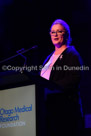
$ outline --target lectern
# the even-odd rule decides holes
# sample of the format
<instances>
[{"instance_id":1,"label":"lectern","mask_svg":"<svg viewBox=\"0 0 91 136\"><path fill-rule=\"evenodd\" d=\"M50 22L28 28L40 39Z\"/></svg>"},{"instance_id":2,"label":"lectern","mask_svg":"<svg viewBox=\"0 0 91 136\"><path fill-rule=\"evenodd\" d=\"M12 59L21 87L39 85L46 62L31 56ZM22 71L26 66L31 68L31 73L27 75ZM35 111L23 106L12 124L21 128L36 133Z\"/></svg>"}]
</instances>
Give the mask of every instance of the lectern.
<instances>
[{"instance_id":1,"label":"lectern","mask_svg":"<svg viewBox=\"0 0 91 136\"><path fill-rule=\"evenodd\" d=\"M30 73L26 74L22 73L22 74L17 72L7 71L8 72L4 72L0 73L0 136L46 136L46 125L45 127L46 118L45 116L46 112L45 99L44 92L44 88L49 87L45 85L47 85L47 81L41 79L39 82L39 79L33 77L36 77L28 74ZM44 84L41 83L43 82Z\"/></svg>"}]
</instances>

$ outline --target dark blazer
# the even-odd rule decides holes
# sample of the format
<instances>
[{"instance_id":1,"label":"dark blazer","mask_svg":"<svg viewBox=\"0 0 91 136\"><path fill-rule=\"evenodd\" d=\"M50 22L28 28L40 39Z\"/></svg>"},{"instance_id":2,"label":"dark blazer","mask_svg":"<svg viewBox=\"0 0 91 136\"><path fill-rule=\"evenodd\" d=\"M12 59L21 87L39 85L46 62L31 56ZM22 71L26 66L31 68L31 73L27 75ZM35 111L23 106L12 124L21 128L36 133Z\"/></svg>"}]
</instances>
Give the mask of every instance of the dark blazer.
<instances>
[{"instance_id":1,"label":"dark blazer","mask_svg":"<svg viewBox=\"0 0 91 136\"><path fill-rule=\"evenodd\" d=\"M79 88L81 77L82 72L81 68L82 66L82 62L81 58L79 54L73 46L70 46L60 55L54 65L50 75L50 79L49 80L56 84L61 88L59 92L55 90L54 93L48 93L47 96L47 100L48 118L48 124L52 124L48 127L51 128L51 125L53 129L49 131L51 132L49 133L53 132L53 133L49 135L53 135L55 133L56 136L57 134L57 132L61 134L60 129L61 126L63 130L65 127L65 131L68 127L69 133L67 133L71 135L72 127L74 129L82 127L82 117L83 115L81 101L80 95ZM51 53L44 62L43 66L44 65L47 63L53 53ZM54 118L55 126L52 122ZM73 132L72 135L72 136L76 134L77 133ZM63 123L66 122L66 124ZM80 127L77 126L81 125L80 126ZM55 111L54 109L55 107ZM70 129L71 127L71 131ZM61 125L58 125L59 124ZM78 133L77 134L78 136Z\"/></svg>"},{"instance_id":2,"label":"dark blazer","mask_svg":"<svg viewBox=\"0 0 91 136\"><path fill-rule=\"evenodd\" d=\"M53 68L50 75L50 79L49 80L54 82L60 86L64 88L64 91L68 91L69 89L69 91L74 90L72 89L78 90L81 78L82 72L81 68L82 66L82 62L81 58L79 54L73 46L68 47L64 52L63 50L63 52L58 58L54 65L53 64ZM48 62L48 61L53 53L51 53L44 62L43 66L44 65Z\"/></svg>"}]
</instances>

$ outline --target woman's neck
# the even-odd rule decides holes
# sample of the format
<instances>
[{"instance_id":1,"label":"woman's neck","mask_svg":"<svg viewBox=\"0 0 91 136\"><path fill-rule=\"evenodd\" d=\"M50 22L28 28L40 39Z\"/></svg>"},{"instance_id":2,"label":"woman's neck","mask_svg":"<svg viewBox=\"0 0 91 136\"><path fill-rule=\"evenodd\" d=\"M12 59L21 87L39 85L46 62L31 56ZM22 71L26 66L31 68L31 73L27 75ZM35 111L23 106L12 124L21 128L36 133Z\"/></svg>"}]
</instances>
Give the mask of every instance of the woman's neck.
<instances>
[{"instance_id":1,"label":"woman's neck","mask_svg":"<svg viewBox=\"0 0 91 136\"><path fill-rule=\"evenodd\" d=\"M68 46L69 45L63 45L59 48L55 46L55 50L54 54L57 55L62 53Z\"/></svg>"}]
</instances>

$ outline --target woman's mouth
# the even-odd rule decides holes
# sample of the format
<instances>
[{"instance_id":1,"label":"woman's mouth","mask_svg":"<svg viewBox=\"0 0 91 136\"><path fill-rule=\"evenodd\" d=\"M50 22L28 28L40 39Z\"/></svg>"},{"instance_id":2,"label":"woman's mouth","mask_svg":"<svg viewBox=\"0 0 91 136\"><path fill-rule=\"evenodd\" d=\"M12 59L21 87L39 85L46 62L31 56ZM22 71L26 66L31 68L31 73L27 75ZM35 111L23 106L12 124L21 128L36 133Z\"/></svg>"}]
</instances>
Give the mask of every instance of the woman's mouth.
<instances>
[{"instance_id":1,"label":"woman's mouth","mask_svg":"<svg viewBox=\"0 0 91 136\"><path fill-rule=\"evenodd\" d=\"M56 41L60 38L54 38L55 42Z\"/></svg>"}]
</instances>

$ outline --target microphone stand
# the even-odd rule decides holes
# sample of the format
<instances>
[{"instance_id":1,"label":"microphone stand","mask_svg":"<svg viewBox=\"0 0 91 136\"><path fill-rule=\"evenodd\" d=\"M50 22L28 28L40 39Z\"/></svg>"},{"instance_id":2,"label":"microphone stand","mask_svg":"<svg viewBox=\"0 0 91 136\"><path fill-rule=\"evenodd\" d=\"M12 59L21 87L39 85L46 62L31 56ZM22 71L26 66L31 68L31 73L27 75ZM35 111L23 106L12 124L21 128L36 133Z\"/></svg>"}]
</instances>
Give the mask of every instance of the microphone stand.
<instances>
[{"instance_id":1,"label":"microphone stand","mask_svg":"<svg viewBox=\"0 0 91 136\"><path fill-rule=\"evenodd\" d=\"M19 54L22 58L23 57L25 61L24 62L24 66L28 65L27 64L27 57L23 55L21 51L22 51L22 49L18 51L16 51L18 55ZM23 50L24 50L24 49L23 48Z\"/></svg>"},{"instance_id":2,"label":"microphone stand","mask_svg":"<svg viewBox=\"0 0 91 136\"><path fill-rule=\"evenodd\" d=\"M37 45L34 46L30 48L25 50L23 49L22 49L16 52L19 53L15 55L1 61L0 60L0 64L1 64L10 60L20 55L25 59L25 63L23 64L26 64L27 58L23 55L22 54L27 52L38 47ZM23 50L25 51L22 51ZM21 51L23 52L20 52Z\"/></svg>"}]
</instances>

